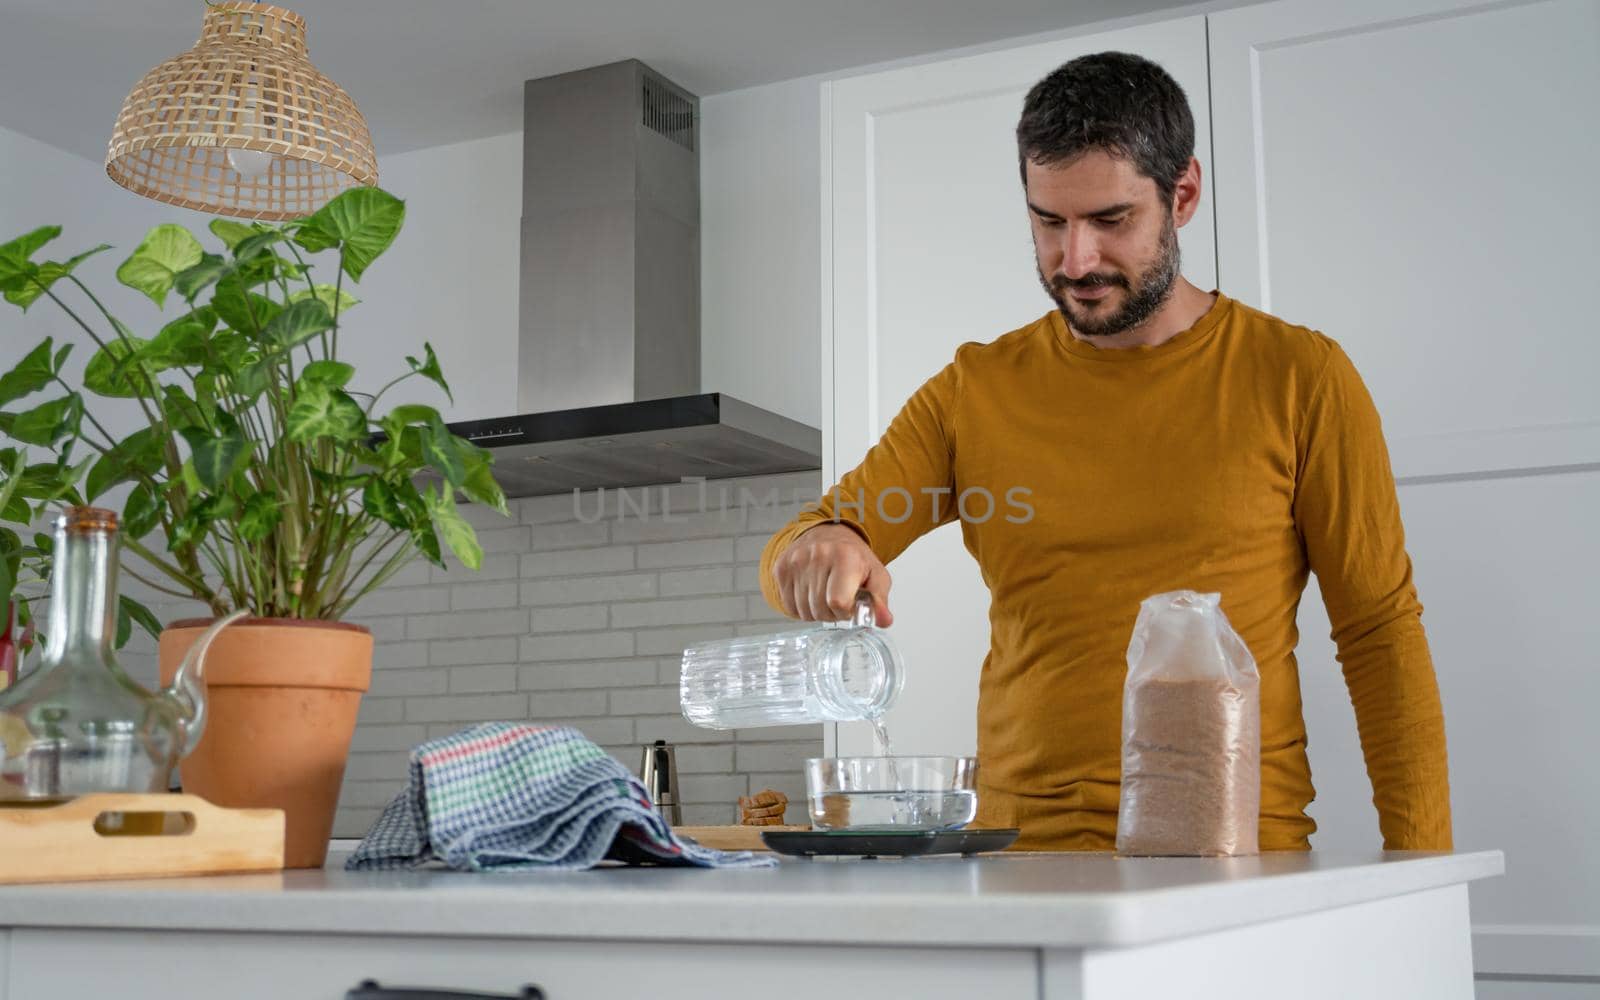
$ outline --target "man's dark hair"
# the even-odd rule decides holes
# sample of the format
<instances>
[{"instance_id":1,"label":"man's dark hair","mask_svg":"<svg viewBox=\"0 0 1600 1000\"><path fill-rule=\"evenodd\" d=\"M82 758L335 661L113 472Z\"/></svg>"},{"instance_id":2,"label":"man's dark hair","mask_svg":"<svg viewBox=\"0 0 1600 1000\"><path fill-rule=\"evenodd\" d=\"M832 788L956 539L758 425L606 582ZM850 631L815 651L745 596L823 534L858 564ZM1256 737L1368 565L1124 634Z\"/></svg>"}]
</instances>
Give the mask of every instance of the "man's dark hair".
<instances>
[{"instance_id":1,"label":"man's dark hair","mask_svg":"<svg viewBox=\"0 0 1600 1000\"><path fill-rule=\"evenodd\" d=\"M1017 130L1020 169L1026 184L1026 164L1029 160L1042 165L1064 164L1095 148L1127 161L1156 184L1164 203L1170 206L1176 183L1194 152L1195 128L1187 97L1178 83L1159 65L1139 56L1116 51L1081 56L1062 65L1034 86L1027 95Z\"/></svg>"}]
</instances>

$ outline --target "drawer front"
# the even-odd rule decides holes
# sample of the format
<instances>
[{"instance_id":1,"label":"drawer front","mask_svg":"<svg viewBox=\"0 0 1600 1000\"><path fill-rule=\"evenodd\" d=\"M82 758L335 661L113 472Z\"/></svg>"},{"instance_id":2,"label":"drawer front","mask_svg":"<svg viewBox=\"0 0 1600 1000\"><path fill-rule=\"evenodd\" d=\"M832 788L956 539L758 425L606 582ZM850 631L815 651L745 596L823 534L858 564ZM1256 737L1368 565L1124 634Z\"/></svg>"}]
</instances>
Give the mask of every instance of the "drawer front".
<instances>
[{"instance_id":1,"label":"drawer front","mask_svg":"<svg viewBox=\"0 0 1600 1000\"><path fill-rule=\"evenodd\" d=\"M1036 1000L1039 994L1036 952L1029 950L682 944L614 941L537 941L458 938L22 929L11 932L10 1000L113 996L128 1000L339 1000L360 981L371 978L386 986L407 986L514 994L526 983L540 986L549 1000L611 1000L632 995L661 1000L753 1000L878 1000L913 996L925 1000Z\"/></svg>"}]
</instances>

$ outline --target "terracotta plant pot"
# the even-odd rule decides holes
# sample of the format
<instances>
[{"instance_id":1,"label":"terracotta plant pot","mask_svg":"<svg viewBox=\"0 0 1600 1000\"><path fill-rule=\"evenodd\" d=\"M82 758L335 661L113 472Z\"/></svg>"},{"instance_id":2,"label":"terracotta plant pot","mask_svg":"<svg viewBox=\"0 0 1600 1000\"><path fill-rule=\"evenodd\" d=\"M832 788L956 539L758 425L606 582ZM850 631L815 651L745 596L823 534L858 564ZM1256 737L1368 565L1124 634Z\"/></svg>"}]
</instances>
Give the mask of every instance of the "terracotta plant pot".
<instances>
[{"instance_id":1,"label":"terracotta plant pot","mask_svg":"<svg viewBox=\"0 0 1600 1000\"><path fill-rule=\"evenodd\" d=\"M197 748L179 765L183 788L219 806L281 808L286 812L286 867L311 868L323 866L361 696L370 685L373 641L367 628L343 623L286 619L246 618L220 631L206 656L203 671L208 690L206 727ZM210 620L192 619L172 623L161 634L158 645L161 682L169 685L183 656Z\"/></svg>"}]
</instances>

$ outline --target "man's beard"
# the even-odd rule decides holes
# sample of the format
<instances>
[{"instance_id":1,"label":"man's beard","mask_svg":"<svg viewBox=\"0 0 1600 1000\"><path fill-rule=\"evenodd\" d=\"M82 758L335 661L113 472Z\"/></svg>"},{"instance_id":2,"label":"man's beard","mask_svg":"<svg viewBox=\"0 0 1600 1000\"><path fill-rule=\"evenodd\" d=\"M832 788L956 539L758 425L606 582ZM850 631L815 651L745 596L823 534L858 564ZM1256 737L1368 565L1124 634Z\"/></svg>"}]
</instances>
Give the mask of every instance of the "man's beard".
<instances>
[{"instance_id":1,"label":"man's beard","mask_svg":"<svg viewBox=\"0 0 1600 1000\"><path fill-rule=\"evenodd\" d=\"M1152 317L1169 298L1180 269L1180 249L1172 217L1169 211L1164 226L1157 258L1138 277L1137 283L1131 289L1125 276L1118 274L1088 274L1075 281L1059 274L1048 280L1039 268L1041 283L1071 327L1079 335L1094 337L1115 335L1139 326ZM1110 285L1130 289L1121 310L1102 316L1083 314L1069 296L1070 289Z\"/></svg>"}]
</instances>

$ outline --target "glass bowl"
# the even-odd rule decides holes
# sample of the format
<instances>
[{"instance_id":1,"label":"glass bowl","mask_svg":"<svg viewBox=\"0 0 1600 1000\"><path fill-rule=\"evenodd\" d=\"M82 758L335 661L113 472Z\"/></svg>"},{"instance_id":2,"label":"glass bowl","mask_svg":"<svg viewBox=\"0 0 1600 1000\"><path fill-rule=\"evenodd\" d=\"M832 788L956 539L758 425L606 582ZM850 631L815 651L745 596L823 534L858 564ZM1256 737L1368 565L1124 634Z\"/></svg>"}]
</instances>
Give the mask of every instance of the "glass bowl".
<instances>
[{"instance_id":1,"label":"glass bowl","mask_svg":"<svg viewBox=\"0 0 1600 1000\"><path fill-rule=\"evenodd\" d=\"M820 830L890 831L952 830L962 828L974 818L977 802L976 782L977 762L973 757L928 756L813 758L806 762L809 813L814 827Z\"/></svg>"}]
</instances>

